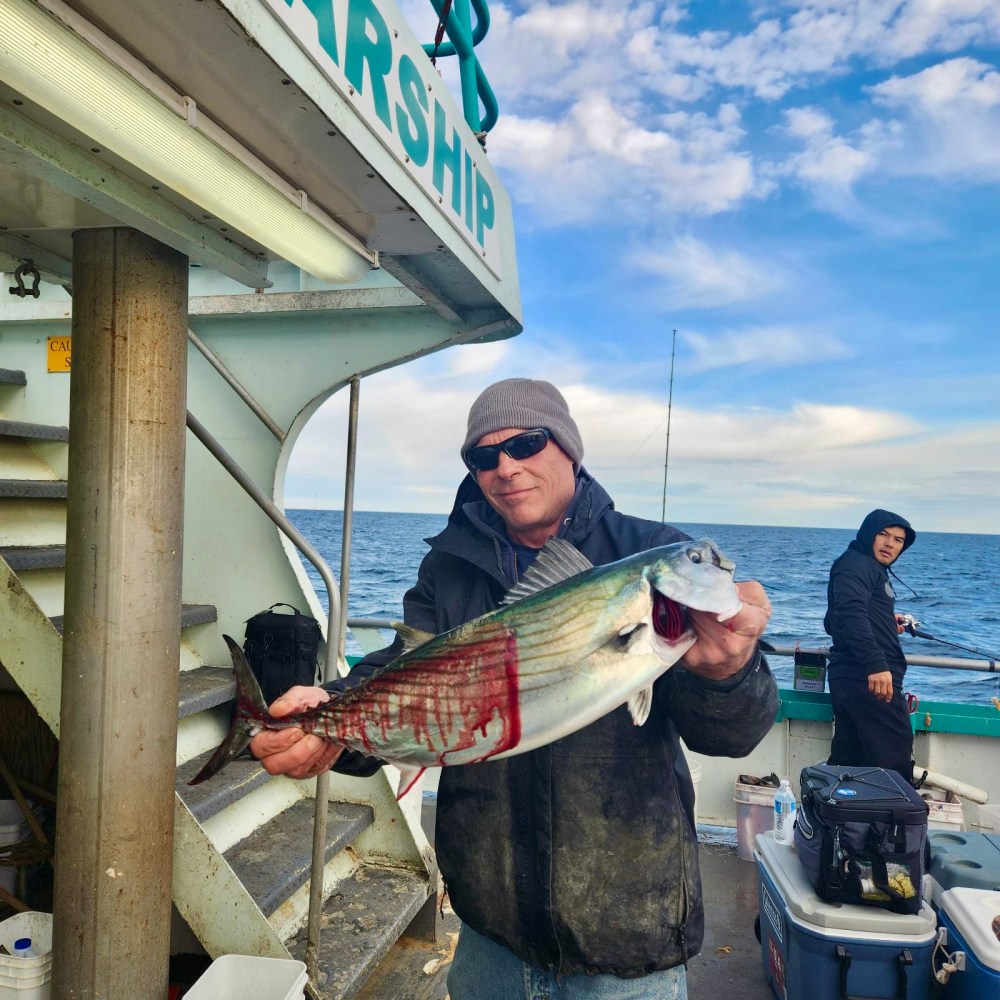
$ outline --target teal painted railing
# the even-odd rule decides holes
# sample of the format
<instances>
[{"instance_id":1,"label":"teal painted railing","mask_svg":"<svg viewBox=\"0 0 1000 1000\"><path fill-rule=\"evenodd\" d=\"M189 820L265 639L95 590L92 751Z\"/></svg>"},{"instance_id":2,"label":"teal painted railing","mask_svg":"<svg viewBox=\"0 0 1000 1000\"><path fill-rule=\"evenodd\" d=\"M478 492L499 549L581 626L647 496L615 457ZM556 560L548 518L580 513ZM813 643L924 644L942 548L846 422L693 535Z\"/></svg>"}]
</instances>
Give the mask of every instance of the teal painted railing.
<instances>
[{"instance_id":1,"label":"teal painted railing","mask_svg":"<svg viewBox=\"0 0 1000 1000\"><path fill-rule=\"evenodd\" d=\"M444 19L444 29L450 40L426 44L422 47L431 58L458 55L464 116L469 126L483 143L486 135L495 125L498 117L498 107L495 96L473 49L487 34L490 21L487 0L470 0L457 0L430 0L439 17ZM472 9L476 15L476 23L473 28L471 16Z\"/></svg>"}]
</instances>

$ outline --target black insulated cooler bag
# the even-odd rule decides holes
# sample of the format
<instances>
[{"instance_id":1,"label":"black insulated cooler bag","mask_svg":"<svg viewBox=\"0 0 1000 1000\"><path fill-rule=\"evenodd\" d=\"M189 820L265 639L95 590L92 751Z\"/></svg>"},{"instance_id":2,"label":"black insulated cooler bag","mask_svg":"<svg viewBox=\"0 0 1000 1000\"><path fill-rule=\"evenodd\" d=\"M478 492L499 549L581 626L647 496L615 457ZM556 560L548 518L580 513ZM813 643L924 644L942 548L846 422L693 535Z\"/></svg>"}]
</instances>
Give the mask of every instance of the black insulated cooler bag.
<instances>
[{"instance_id":1,"label":"black insulated cooler bag","mask_svg":"<svg viewBox=\"0 0 1000 1000\"><path fill-rule=\"evenodd\" d=\"M912 786L894 771L880 768L820 764L802 769L800 780L800 801L794 833L796 852L820 898L828 902L873 905L909 915L921 911L921 887L927 839L928 806Z\"/></svg>"}]
</instances>

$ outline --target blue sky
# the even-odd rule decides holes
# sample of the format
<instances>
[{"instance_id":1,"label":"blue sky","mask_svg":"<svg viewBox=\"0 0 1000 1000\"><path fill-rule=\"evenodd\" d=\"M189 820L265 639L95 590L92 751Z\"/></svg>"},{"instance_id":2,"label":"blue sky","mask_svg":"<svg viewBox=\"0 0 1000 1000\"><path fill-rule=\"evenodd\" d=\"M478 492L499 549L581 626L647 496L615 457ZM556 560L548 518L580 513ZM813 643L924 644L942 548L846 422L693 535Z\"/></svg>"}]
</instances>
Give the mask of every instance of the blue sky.
<instances>
[{"instance_id":1,"label":"blue sky","mask_svg":"<svg viewBox=\"0 0 1000 1000\"><path fill-rule=\"evenodd\" d=\"M563 389L584 436L586 464L627 512L660 517L672 331L677 330L666 520L851 527L876 505L905 514L919 530L1000 533L1000 5L993 0L832 0L812 3L648 2L493 3L490 33L478 51L502 109L487 149L514 202L525 332L506 343L455 349L370 378L362 384L356 500L358 509L446 512L463 471L457 455L468 406L484 384L515 374L549 378ZM316 415L295 448L286 485L287 506L342 506L344 400L333 399ZM421 39L433 37L434 14L415 0L402 6ZM399 399L410 399L420 421L399 421Z\"/></svg>"}]
</instances>

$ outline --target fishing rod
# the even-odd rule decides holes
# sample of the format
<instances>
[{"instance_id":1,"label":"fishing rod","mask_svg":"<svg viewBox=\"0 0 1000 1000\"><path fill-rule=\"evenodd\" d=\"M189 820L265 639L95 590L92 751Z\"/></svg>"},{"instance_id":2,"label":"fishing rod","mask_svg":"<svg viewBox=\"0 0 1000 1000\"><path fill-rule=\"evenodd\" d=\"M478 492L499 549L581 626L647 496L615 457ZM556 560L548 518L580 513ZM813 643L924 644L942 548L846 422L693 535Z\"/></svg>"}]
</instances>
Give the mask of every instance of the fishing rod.
<instances>
[{"instance_id":1,"label":"fishing rod","mask_svg":"<svg viewBox=\"0 0 1000 1000\"><path fill-rule=\"evenodd\" d=\"M936 642L994 660L1000 659L999 657L976 648L966 646L936 637L922 630L922 623L910 614L904 614L899 616L906 632L913 636Z\"/></svg>"}]
</instances>

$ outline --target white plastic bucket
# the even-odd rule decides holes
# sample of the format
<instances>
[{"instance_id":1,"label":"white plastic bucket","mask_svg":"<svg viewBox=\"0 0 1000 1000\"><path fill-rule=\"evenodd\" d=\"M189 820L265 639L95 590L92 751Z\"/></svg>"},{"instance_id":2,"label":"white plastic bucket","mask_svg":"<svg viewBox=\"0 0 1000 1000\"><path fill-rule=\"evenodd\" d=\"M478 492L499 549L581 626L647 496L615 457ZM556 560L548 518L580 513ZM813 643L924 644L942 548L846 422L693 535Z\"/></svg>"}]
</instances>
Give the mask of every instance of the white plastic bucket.
<instances>
[{"instance_id":1,"label":"white plastic bucket","mask_svg":"<svg viewBox=\"0 0 1000 1000\"><path fill-rule=\"evenodd\" d=\"M964 809L961 800L955 796L953 792L932 788L923 788L919 793L928 806L928 829L959 831L964 830Z\"/></svg>"},{"instance_id":2,"label":"white plastic bucket","mask_svg":"<svg viewBox=\"0 0 1000 1000\"><path fill-rule=\"evenodd\" d=\"M303 1000L307 976L305 965L302 961L237 955L225 955L216 959L185 995L185 1000Z\"/></svg>"},{"instance_id":3,"label":"white plastic bucket","mask_svg":"<svg viewBox=\"0 0 1000 1000\"><path fill-rule=\"evenodd\" d=\"M0 923L0 941L9 953L13 951L15 941L20 938L29 937L37 954L33 957L23 958L0 954L0 1000L49 1000L51 988L52 958L52 914L29 911L14 915Z\"/></svg>"},{"instance_id":4,"label":"white plastic bucket","mask_svg":"<svg viewBox=\"0 0 1000 1000\"><path fill-rule=\"evenodd\" d=\"M0 799L0 847L15 844L27 838L29 833L29 826L17 802L11 799ZM0 865L0 886L13 894L15 890L16 878L16 866Z\"/></svg>"},{"instance_id":5,"label":"white plastic bucket","mask_svg":"<svg viewBox=\"0 0 1000 1000\"><path fill-rule=\"evenodd\" d=\"M752 861L756 835L772 830L774 822L774 799L777 789L773 787L750 785L735 781L734 800L737 805L737 855L741 860Z\"/></svg>"}]
</instances>

